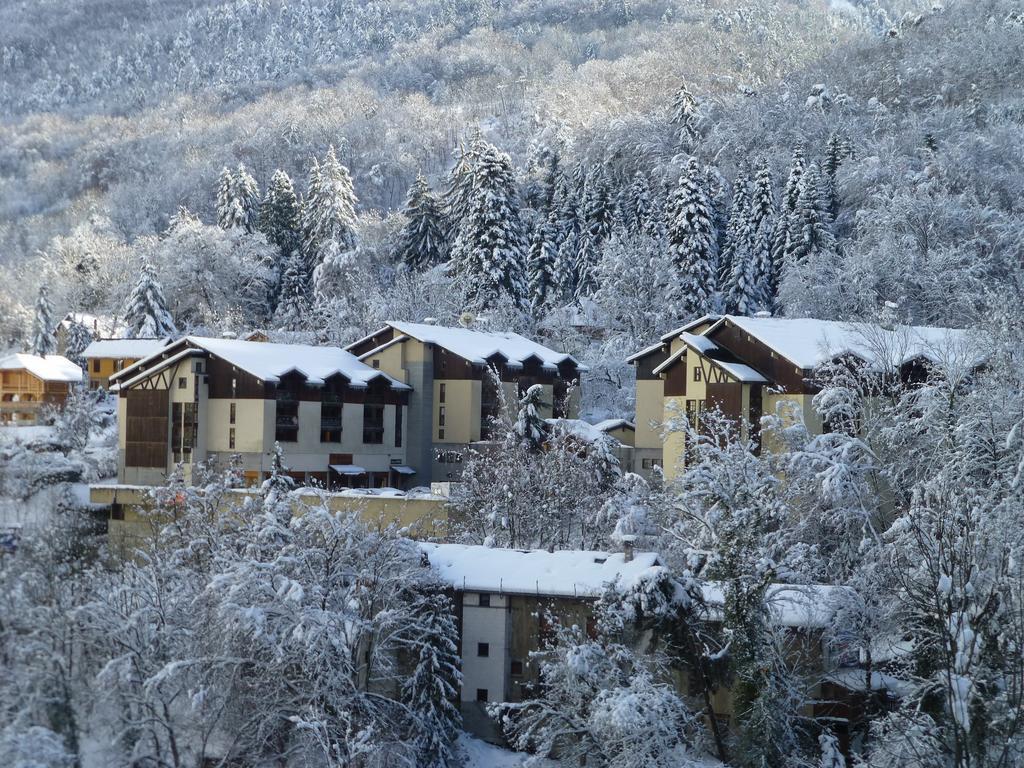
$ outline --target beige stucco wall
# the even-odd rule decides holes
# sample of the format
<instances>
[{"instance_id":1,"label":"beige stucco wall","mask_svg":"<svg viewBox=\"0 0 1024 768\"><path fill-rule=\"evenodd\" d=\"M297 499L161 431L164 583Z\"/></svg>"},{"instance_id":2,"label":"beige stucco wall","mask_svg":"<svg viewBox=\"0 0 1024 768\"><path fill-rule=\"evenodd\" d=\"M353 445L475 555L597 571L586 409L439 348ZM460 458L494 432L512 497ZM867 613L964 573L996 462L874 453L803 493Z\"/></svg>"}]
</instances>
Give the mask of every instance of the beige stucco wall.
<instances>
[{"instance_id":1,"label":"beige stucco wall","mask_svg":"<svg viewBox=\"0 0 1024 768\"><path fill-rule=\"evenodd\" d=\"M432 442L443 443L468 443L480 440L481 381L461 380L444 379L434 381L432 427ZM440 411L442 404L445 408L444 439L438 439ZM441 384L445 385L445 403L440 402Z\"/></svg>"},{"instance_id":2,"label":"beige stucco wall","mask_svg":"<svg viewBox=\"0 0 1024 768\"><path fill-rule=\"evenodd\" d=\"M660 379L656 380L638 380L636 384L636 421L635 446L643 448L659 449L663 446L660 430L655 426L663 421L664 415L664 382Z\"/></svg>"},{"instance_id":3,"label":"beige stucco wall","mask_svg":"<svg viewBox=\"0 0 1024 768\"><path fill-rule=\"evenodd\" d=\"M407 348L419 347L422 355L422 343L411 341L396 343L376 354L364 360L365 363L382 371L404 383L408 383L408 375L406 369L406 358ZM414 353L413 349L407 350Z\"/></svg>"}]
</instances>

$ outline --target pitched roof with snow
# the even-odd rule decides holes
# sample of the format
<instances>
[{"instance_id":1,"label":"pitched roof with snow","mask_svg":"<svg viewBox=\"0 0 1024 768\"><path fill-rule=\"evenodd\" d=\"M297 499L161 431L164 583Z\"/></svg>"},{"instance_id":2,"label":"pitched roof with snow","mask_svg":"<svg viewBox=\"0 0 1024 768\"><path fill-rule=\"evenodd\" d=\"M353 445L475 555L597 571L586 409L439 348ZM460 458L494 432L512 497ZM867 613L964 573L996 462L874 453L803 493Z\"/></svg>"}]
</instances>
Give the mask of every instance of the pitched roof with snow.
<instances>
[{"instance_id":1,"label":"pitched roof with snow","mask_svg":"<svg viewBox=\"0 0 1024 768\"><path fill-rule=\"evenodd\" d=\"M765 596L765 602L775 624L786 627L821 628L828 626L844 594L850 594L849 588L835 585L793 585L776 583L768 586ZM712 618L720 618L725 603L724 586L719 582L705 582L702 586L704 600L711 612Z\"/></svg>"},{"instance_id":2,"label":"pitched roof with snow","mask_svg":"<svg viewBox=\"0 0 1024 768\"><path fill-rule=\"evenodd\" d=\"M626 362L631 363L648 356L658 351L665 350L668 344L685 333L691 331L703 324L712 324L719 320L721 316L712 314L708 314L691 321L686 324L664 334L660 337L660 341L649 346L627 357Z\"/></svg>"},{"instance_id":3,"label":"pitched roof with snow","mask_svg":"<svg viewBox=\"0 0 1024 768\"><path fill-rule=\"evenodd\" d=\"M636 553L628 563L622 553L568 550L561 551L501 549L475 545L420 543L420 548L427 556L431 566L441 579L457 590L572 597L598 597L607 584L618 581L627 588L652 568L659 566L659 556L653 552Z\"/></svg>"},{"instance_id":4,"label":"pitched roof with snow","mask_svg":"<svg viewBox=\"0 0 1024 768\"><path fill-rule=\"evenodd\" d=\"M501 355L514 368L531 357L539 359L544 368L554 371L560 364L571 363L581 371L589 370L568 354L558 352L513 332L494 332L407 322L388 321L387 325L394 329L397 333L423 342L437 345L475 364L484 365L495 355ZM381 347L361 355L362 359L399 340L395 339ZM349 346L350 350L373 336L369 336Z\"/></svg>"},{"instance_id":5,"label":"pitched roof with snow","mask_svg":"<svg viewBox=\"0 0 1024 768\"><path fill-rule=\"evenodd\" d=\"M82 357L87 359L100 358L127 359L141 359L149 356L157 352L171 342L171 338L159 339L136 339L102 339L91 342L82 353Z\"/></svg>"},{"instance_id":6,"label":"pitched roof with snow","mask_svg":"<svg viewBox=\"0 0 1024 768\"><path fill-rule=\"evenodd\" d=\"M0 370L25 370L43 381L72 383L81 381L84 373L80 367L65 357L57 355L48 355L44 357L25 353L14 353L0 359Z\"/></svg>"},{"instance_id":7,"label":"pitched roof with snow","mask_svg":"<svg viewBox=\"0 0 1024 768\"><path fill-rule=\"evenodd\" d=\"M952 355L958 356L969 348L970 334L966 330L918 326L898 326L890 330L871 323L828 321L805 318L746 317L729 315L722 318L706 332L708 336L728 321L800 368L809 370L842 355L854 355L876 365L897 366L909 361L921 358L936 362L948 359ZM975 350L973 364L982 362L980 354Z\"/></svg>"},{"instance_id":8,"label":"pitched roof with snow","mask_svg":"<svg viewBox=\"0 0 1024 768\"><path fill-rule=\"evenodd\" d=\"M147 364L156 356L172 353L167 359L159 362L160 368L192 353L194 349L204 350L265 382L276 383L287 373L300 373L311 385L321 385L332 376L340 374L349 381L349 386L363 388L372 381L382 379L388 382L393 389L408 390L409 386L362 362L349 352L336 347L209 338L189 336L124 369L113 378L126 379L121 386L129 386L152 373L154 369ZM124 375L133 371L140 372L129 380ZM178 351L174 351L180 346L186 347Z\"/></svg>"},{"instance_id":9,"label":"pitched roof with snow","mask_svg":"<svg viewBox=\"0 0 1024 768\"><path fill-rule=\"evenodd\" d=\"M606 419L593 425L598 430L606 433L613 430L621 428L635 430L635 423L626 419L614 419Z\"/></svg>"}]
</instances>

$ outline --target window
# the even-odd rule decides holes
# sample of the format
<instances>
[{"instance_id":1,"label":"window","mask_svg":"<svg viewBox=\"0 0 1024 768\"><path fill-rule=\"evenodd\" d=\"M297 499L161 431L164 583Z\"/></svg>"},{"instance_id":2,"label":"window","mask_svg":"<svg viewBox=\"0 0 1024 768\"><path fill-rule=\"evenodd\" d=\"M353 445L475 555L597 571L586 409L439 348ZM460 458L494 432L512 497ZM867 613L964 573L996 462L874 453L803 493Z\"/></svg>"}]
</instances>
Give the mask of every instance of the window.
<instances>
[{"instance_id":1,"label":"window","mask_svg":"<svg viewBox=\"0 0 1024 768\"><path fill-rule=\"evenodd\" d=\"M341 386L333 382L321 390L321 409L320 442L342 442L342 428L343 404Z\"/></svg>"},{"instance_id":2,"label":"window","mask_svg":"<svg viewBox=\"0 0 1024 768\"><path fill-rule=\"evenodd\" d=\"M511 667L510 671L512 676L523 676L523 662L519 660L511 660Z\"/></svg>"},{"instance_id":3,"label":"window","mask_svg":"<svg viewBox=\"0 0 1024 768\"><path fill-rule=\"evenodd\" d=\"M92 362L92 369L94 373L99 373L101 365L99 358L95 358Z\"/></svg>"},{"instance_id":4,"label":"window","mask_svg":"<svg viewBox=\"0 0 1024 768\"><path fill-rule=\"evenodd\" d=\"M286 385L279 384L275 395L276 407L275 432L275 440L282 442L296 442L298 438L299 423L298 418L298 398L296 389L290 388Z\"/></svg>"},{"instance_id":5,"label":"window","mask_svg":"<svg viewBox=\"0 0 1024 768\"><path fill-rule=\"evenodd\" d=\"M477 653L478 657L489 657L489 643L483 642L478 643Z\"/></svg>"},{"instance_id":6,"label":"window","mask_svg":"<svg viewBox=\"0 0 1024 768\"><path fill-rule=\"evenodd\" d=\"M446 403L446 383L440 383L439 388L439 403Z\"/></svg>"},{"instance_id":7,"label":"window","mask_svg":"<svg viewBox=\"0 0 1024 768\"><path fill-rule=\"evenodd\" d=\"M178 377L178 389L187 389L187 377Z\"/></svg>"},{"instance_id":8,"label":"window","mask_svg":"<svg viewBox=\"0 0 1024 768\"><path fill-rule=\"evenodd\" d=\"M485 441L491 439L493 423L499 414L500 401L499 397L498 386L490 372L485 372L481 384L480 439Z\"/></svg>"},{"instance_id":9,"label":"window","mask_svg":"<svg viewBox=\"0 0 1024 768\"><path fill-rule=\"evenodd\" d=\"M446 407L442 406L439 409L438 423L440 427L446 426Z\"/></svg>"},{"instance_id":10,"label":"window","mask_svg":"<svg viewBox=\"0 0 1024 768\"><path fill-rule=\"evenodd\" d=\"M172 403L172 433L171 444L174 462L191 462L192 453L197 441L198 422L197 417L197 408L195 403Z\"/></svg>"},{"instance_id":11,"label":"window","mask_svg":"<svg viewBox=\"0 0 1024 768\"><path fill-rule=\"evenodd\" d=\"M394 447L402 447L403 419L403 413L404 409L402 405L398 404L395 409L395 424Z\"/></svg>"},{"instance_id":12,"label":"window","mask_svg":"<svg viewBox=\"0 0 1024 768\"><path fill-rule=\"evenodd\" d=\"M235 428L229 428L229 449L234 451L235 447L236 433Z\"/></svg>"},{"instance_id":13,"label":"window","mask_svg":"<svg viewBox=\"0 0 1024 768\"><path fill-rule=\"evenodd\" d=\"M372 366L375 370L380 368L380 363L379 359L373 359L372 362Z\"/></svg>"},{"instance_id":14,"label":"window","mask_svg":"<svg viewBox=\"0 0 1024 768\"><path fill-rule=\"evenodd\" d=\"M237 396L237 378L232 378L231 383L231 394L233 398Z\"/></svg>"},{"instance_id":15,"label":"window","mask_svg":"<svg viewBox=\"0 0 1024 768\"><path fill-rule=\"evenodd\" d=\"M110 506L110 520L116 520L120 521L125 519L124 508L120 503L112 503Z\"/></svg>"},{"instance_id":16,"label":"window","mask_svg":"<svg viewBox=\"0 0 1024 768\"><path fill-rule=\"evenodd\" d=\"M693 380L696 382L701 381L702 375L702 370L699 365L694 368L693 373Z\"/></svg>"},{"instance_id":17,"label":"window","mask_svg":"<svg viewBox=\"0 0 1024 768\"><path fill-rule=\"evenodd\" d=\"M659 460L654 458L643 458L642 461L642 469L647 470L652 470L656 467L662 466Z\"/></svg>"},{"instance_id":18,"label":"window","mask_svg":"<svg viewBox=\"0 0 1024 768\"><path fill-rule=\"evenodd\" d=\"M490 594L479 594L479 606L484 607L490 607Z\"/></svg>"},{"instance_id":19,"label":"window","mask_svg":"<svg viewBox=\"0 0 1024 768\"><path fill-rule=\"evenodd\" d=\"M363 407L363 444L382 444L384 432L384 404L379 404L365 403Z\"/></svg>"},{"instance_id":20,"label":"window","mask_svg":"<svg viewBox=\"0 0 1024 768\"><path fill-rule=\"evenodd\" d=\"M439 429L438 432L438 440L442 440L445 439L445 433L444 429ZM447 462L442 462L445 463L449 463Z\"/></svg>"},{"instance_id":21,"label":"window","mask_svg":"<svg viewBox=\"0 0 1024 768\"><path fill-rule=\"evenodd\" d=\"M488 693L487 689L477 689L476 694L476 701L484 703L488 701Z\"/></svg>"},{"instance_id":22,"label":"window","mask_svg":"<svg viewBox=\"0 0 1024 768\"><path fill-rule=\"evenodd\" d=\"M203 362L201 361L196 361L195 364L195 372L198 373L203 373Z\"/></svg>"},{"instance_id":23,"label":"window","mask_svg":"<svg viewBox=\"0 0 1024 768\"><path fill-rule=\"evenodd\" d=\"M229 424L236 424L236 403L231 403L229 407Z\"/></svg>"}]
</instances>

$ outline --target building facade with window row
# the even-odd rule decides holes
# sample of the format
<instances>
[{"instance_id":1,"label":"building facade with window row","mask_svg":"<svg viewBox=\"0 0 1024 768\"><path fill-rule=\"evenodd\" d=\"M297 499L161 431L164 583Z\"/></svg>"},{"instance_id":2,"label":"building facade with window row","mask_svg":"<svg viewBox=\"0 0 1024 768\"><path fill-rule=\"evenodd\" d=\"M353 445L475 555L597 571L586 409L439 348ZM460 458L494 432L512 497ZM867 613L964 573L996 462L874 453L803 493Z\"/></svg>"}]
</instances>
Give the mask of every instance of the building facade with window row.
<instances>
[{"instance_id":1,"label":"building facade with window row","mask_svg":"<svg viewBox=\"0 0 1024 768\"><path fill-rule=\"evenodd\" d=\"M406 460L406 412L410 390L409 386L365 364L340 348L192 337L185 337L113 375L111 388L118 393L119 441L119 481L126 484L161 485L179 462L188 475L195 464L215 459L225 466L237 455L248 483L256 483L272 469L275 442L282 448L284 464L298 482L333 489L352 487L407 487L414 472Z\"/></svg>"},{"instance_id":2,"label":"building facade with window row","mask_svg":"<svg viewBox=\"0 0 1024 768\"><path fill-rule=\"evenodd\" d=\"M588 369L567 354L556 351L514 333L481 331L419 323L389 322L384 327L346 348L362 361L410 386L409 407L409 463L417 468L417 484L458 480L468 451L476 443L491 441L492 418L498 415L503 404L514 414L520 396L536 383L543 387L543 417L574 417L578 410L580 374Z\"/></svg>"},{"instance_id":3,"label":"building facade with window row","mask_svg":"<svg viewBox=\"0 0 1024 768\"><path fill-rule=\"evenodd\" d=\"M104 390L108 389L112 375L157 352L170 343L171 339L140 339L101 339L91 342L82 353L81 357L85 360L88 378L89 388L95 390L99 389Z\"/></svg>"}]
</instances>

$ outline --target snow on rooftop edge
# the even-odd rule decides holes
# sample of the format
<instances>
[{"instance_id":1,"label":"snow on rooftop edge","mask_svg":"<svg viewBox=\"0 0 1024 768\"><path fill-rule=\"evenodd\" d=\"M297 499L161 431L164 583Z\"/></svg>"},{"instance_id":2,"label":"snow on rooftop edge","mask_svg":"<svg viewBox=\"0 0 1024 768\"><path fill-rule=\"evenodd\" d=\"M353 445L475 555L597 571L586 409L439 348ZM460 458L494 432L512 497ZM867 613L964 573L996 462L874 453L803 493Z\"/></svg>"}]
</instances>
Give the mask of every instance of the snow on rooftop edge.
<instances>
[{"instance_id":1,"label":"snow on rooftop edge","mask_svg":"<svg viewBox=\"0 0 1024 768\"><path fill-rule=\"evenodd\" d=\"M134 338L130 339L100 339L92 341L82 352L82 358L143 358L152 355L171 343L171 339L145 339Z\"/></svg>"},{"instance_id":2,"label":"snow on rooftop edge","mask_svg":"<svg viewBox=\"0 0 1024 768\"><path fill-rule=\"evenodd\" d=\"M493 548L477 545L419 543L420 549L426 553L431 566L441 579L456 589L502 593L595 597L600 595L607 584L620 580L626 586L633 584L640 576L659 565L659 556L652 552L636 553L631 561L627 562L623 553L568 550L549 552L545 550L520 550Z\"/></svg>"},{"instance_id":3,"label":"snow on rooftop edge","mask_svg":"<svg viewBox=\"0 0 1024 768\"><path fill-rule=\"evenodd\" d=\"M0 359L0 370L26 370L41 380L72 383L81 381L83 377L83 370L77 365L63 356L57 355L48 355L44 357L23 353L13 353Z\"/></svg>"}]
</instances>

